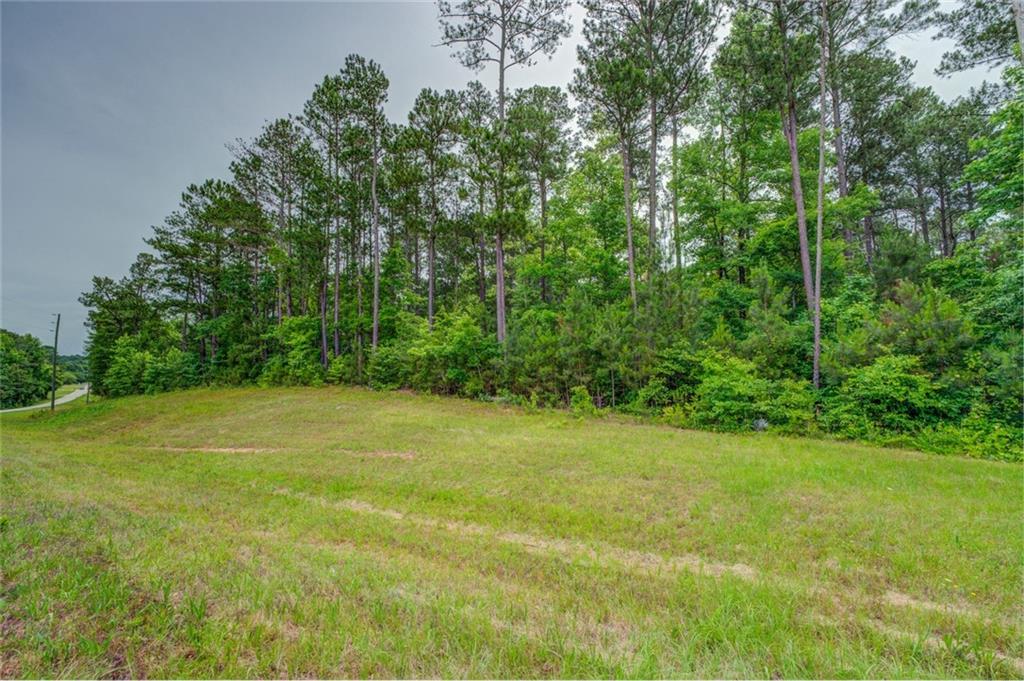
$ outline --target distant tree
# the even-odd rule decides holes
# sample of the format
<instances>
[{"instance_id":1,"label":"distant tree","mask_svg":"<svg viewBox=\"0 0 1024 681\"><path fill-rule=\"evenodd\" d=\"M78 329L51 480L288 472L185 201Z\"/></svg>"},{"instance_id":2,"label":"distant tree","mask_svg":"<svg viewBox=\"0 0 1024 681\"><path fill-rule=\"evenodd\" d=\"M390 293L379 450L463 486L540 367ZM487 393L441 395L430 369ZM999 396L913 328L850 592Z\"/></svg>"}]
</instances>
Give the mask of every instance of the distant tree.
<instances>
[{"instance_id":1,"label":"distant tree","mask_svg":"<svg viewBox=\"0 0 1024 681\"><path fill-rule=\"evenodd\" d=\"M800 121L799 114L811 67L813 47L815 42L812 30L816 22L815 5L801 0L743 0L742 6L752 13L748 29L745 33L749 64L764 80L767 90L780 111L783 132L789 151L792 196L795 210L805 297L808 311L814 307L813 280L810 261L806 209L803 190L798 143Z\"/></svg>"},{"instance_id":2,"label":"distant tree","mask_svg":"<svg viewBox=\"0 0 1024 681\"><path fill-rule=\"evenodd\" d=\"M693 99L693 92L701 78L720 18L721 4L718 0L586 0L584 4L591 22L604 24L604 31L617 32L634 44L632 50L633 58L644 74L642 85L647 102L648 128L648 258L647 281L650 285L655 262L657 199L659 189L657 161L661 127L664 121L680 114Z\"/></svg>"},{"instance_id":3,"label":"distant tree","mask_svg":"<svg viewBox=\"0 0 1024 681\"><path fill-rule=\"evenodd\" d=\"M410 142L408 147L420 168L425 196L421 203L427 213L426 230L428 257L428 327L433 329L435 308L436 244L439 230L448 220L444 205L446 200L453 192L452 183L458 160L454 150L459 130L459 101L457 93L450 90L440 93L428 88L420 92L409 115L408 137Z\"/></svg>"},{"instance_id":4,"label":"distant tree","mask_svg":"<svg viewBox=\"0 0 1024 681\"><path fill-rule=\"evenodd\" d=\"M475 71L481 70L489 63L495 64L498 72L497 105L497 144L504 145L506 133L506 72L517 66L530 67L539 55L552 55L560 42L570 34L570 25L564 16L570 0L460 0L454 5L448 0L440 0L438 4L444 45L455 48L455 54L463 65ZM505 183L503 178L496 185L495 207L497 214L495 225L496 269L496 304L497 338L500 344L506 340L506 326L504 240L507 228ZM499 156L498 174L503 176L506 170L503 158Z\"/></svg>"},{"instance_id":5,"label":"distant tree","mask_svg":"<svg viewBox=\"0 0 1024 681\"><path fill-rule=\"evenodd\" d=\"M534 86L515 93L510 114L511 124L517 128L522 144L525 170L536 185L539 199L540 233L539 239L541 264L543 269L548 231L548 194L552 183L563 177L567 169L573 145L570 129L572 114L565 91L557 87ZM541 300L547 301L547 278L541 275Z\"/></svg>"},{"instance_id":6,"label":"distant tree","mask_svg":"<svg viewBox=\"0 0 1024 681\"><path fill-rule=\"evenodd\" d=\"M370 215L372 250L373 284L371 347L376 350L379 338L380 312L380 276L381 254L380 231L380 203L378 195L378 180L387 122L383 108L387 99L389 82L379 65L358 55L348 55L341 73L342 84L345 100L350 111L366 154L370 160L370 188L371 208Z\"/></svg>"},{"instance_id":7,"label":"distant tree","mask_svg":"<svg viewBox=\"0 0 1024 681\"><path fill-rule=\"evenodd\" d=\"M41 401L49 392L51 376L50 354L37 338L28 334L20 335L0 328L0 407L5 409L25 406Z\"/></svg>"},{"instance_id":8,"label":"distant tree","mask_svg":"<svg viewBox=\"0 0 1024 681\"><path fill-rule=\"evenodd\" d=\"M617 139L622 161L623 195L627 240L627 256L631 302L633 309L637 310L636 263L633 223L633 158L644 134L642 118L646 103L643 86L644 72L632 45L618 34L616 27L598 16L588 15L584 25L584 44L577 46L577 56L580 66L576 69L571 89L579 100L586 125L592 130L611 132Z\"/></svg>"}]
</instances>

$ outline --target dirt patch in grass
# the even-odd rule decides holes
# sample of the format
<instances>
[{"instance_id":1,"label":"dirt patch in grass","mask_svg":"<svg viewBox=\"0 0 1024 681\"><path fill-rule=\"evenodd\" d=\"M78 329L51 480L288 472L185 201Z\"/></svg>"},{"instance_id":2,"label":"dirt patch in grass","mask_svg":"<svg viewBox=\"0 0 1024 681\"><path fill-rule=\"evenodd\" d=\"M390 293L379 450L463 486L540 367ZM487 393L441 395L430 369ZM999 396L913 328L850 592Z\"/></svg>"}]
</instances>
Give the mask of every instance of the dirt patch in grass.
<instances>
[{"instance_id":1,"label":"dirt patch in grass","mask_svg":"<svg viewBox=\"0 0 1024 681\"><path fill-rule=\"evenodd\" d=\"M896 591L890 590L885 592L883 599L885 603L898 607L962 615L981 617L980 613L969 607L962 604L938 603L922 599L917 599Z\"/></svg>"},{"instance_id":2,"label":"dirt patch in grass","mask_svg":"<svg viewBox=\"0 0 1024 681\"><path fill-rule=\"evenodd\" d=\"M202 446L204 445L186 447L172 446L149 446L143 447L144 449L179 453L199 452L212 453L273 453L281 450L273 448L237 447L222 447Z\"/></svg>"},{"instance_id":3,"label":"dirt patch in grass","mask_svg":"<svg viewBox=\"0 0 1024 681\"><path fill-rule=\"evenodd\" d=\"M415 460L416 456L415 453L408 451L399 451L379 450L369 451L347 450L342 450L346 453L357 456L376 458L395 458L407 461Z\"/></svg>"}]
</instances>

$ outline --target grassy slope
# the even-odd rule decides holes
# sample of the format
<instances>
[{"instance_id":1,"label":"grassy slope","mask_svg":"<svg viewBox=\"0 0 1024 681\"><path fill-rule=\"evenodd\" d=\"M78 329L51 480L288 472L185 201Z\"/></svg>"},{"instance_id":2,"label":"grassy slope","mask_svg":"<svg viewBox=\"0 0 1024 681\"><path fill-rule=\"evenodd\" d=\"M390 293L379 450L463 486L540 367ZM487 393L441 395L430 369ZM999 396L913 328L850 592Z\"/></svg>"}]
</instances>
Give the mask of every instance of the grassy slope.
<instances>
[{"instance_id":1,"label":"grassy slope","mask_svg":"<svg viewBox=\"0 0 1024 681\"><path fill-rule=\"evenodd\" d=\"M70 405L57 412L3 416L0 676L556 676L1022 676L1022 467L1012 465L771 436L727 436L611 421L577 421L562 413L529 414L466 401L338 388L211 390Z\"/></svg>"}]
</instances>

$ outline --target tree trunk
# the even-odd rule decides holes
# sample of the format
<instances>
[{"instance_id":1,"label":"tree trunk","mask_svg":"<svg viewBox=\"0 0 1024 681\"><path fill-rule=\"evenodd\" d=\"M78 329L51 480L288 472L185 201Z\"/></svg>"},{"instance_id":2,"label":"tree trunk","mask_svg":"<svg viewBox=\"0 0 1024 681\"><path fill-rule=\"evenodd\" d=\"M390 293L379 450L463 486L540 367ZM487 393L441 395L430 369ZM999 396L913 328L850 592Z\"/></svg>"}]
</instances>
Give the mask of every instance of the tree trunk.
<instances>
[{"instance_id":1,"label":"tree trunk","mask_svg":"<svg viewBox=\"0 0 1024 681\"><path fill-rule=\"evenodd\" d=\"M326 318L327 298L327 282L325 276L321 281L319 296L319 307L321 327L320 349L321 363L325 370L328 368L327 320Z\"/></svg>"},{"instance_id":2,"label":"tree trunk","mask_svg":"<svg viewBox=\"0 0 1024 681\"><path fill-rule=\"evenodd\" d=\"M648 261L646 277L648 288L651 286L653 274L656 264L656 250L657 228L656 214L657 208L657 149L658 145L657 126L657 102L653 92L649 98L649 123L651 130L651 138L649 144L649 161L648 228ZM649 296L649 301L654 299Z\"/></svg>"},{"instance_id":3,"label":"tree trunk","mask_svg":"<svg viewBox=\"0 0 1024 681\"><path fill-rule=\"evenodd\" d=\"M817 180L816 233L813 329L813 384L815 389L820 388L821 324L821 285L823 232L825 185L825 134L827 101L826 96L826 64L827 58L826 37L828 33L828 18L826 10L826 0L821 0L821 52L819 62L819 78L820 100L818 173Z\"/></svg>"},{"instance_id":4,"label":"tree trunk","mask_svg":"<svg viewBox=\"0 0 1024 681\"><path fill-rule=\"evenodd\" d=\"M682 265L682 241L679 227L678 212L678 189L677 185L678 179L677 157L678 147L678 119L673 116L672 123L672 175L671 179L672 187L671 191L672 201L671 214L675 255L676 267L681 273Z\"/></svg>"},{"instance_id":5,"label":"tree trunk","mask_svg":"<svg viewBox=\"0 0 1024 681\"><path fill-rule=\"evenodd\" d=\"M435 269L435 235L432 227L428 240L428 329L432 331L434 326Z\"/></svg>"},{"instance_id":6,"label":"tree trunk","mask_svg":"<svg viewBox=\"0 0 1024 681\"><path fill-rule=\"evenodd\" d=\"M341 258L340 253L341 247L340 242L341 238L340 227L336 216L335 222L334 257L334 280L333 303L333 349L335 358L341 354L339 321L340 317L340 274Z\"/></svg>"},{"instance_id":7,"label":"tree trunk","mask_svg":"<svg viewBox=\"0 0 1024 681\"><path fill-rule=\"evenodd\" d=\"M813 310L814 300L805 207L802 186L797 141L797 125L795 101L790 97L783 113L783 130L788 144L791 169L791 185L796 212L801 264L806 302L808 310Z\"/></svg>"},{"instance_id":8,"label":"tree trunk","mask_svg":"<svg viewBox=\"0 0 1024 681\"><path fill-rule=\"evenodd\" d=\"M496 255L496 307L497 339L499 343L504 343L506 336L505 288L504 253L504 247L502 231L500 226L495 237Z\"/></svg>"},{"instance_id":9,"label":"tree trunk","mask_svg":"<svg viewBox=\"0 0 1024 681\"><path fill-rule=\"evenodd\" d=\"M506 336L505 280L503 230L504 210L504 187L505 173L504 152L502 148L499 157L499 181L496 196L496 207L499 223L495 237L496 253L496 335L499 343L504 344ZM499 143L503 146L505 136L505 22L503 17L501 29L501 45L499 61L498 113L499 125Z\"/></svg>"},{"instance_id":10,"label":"tree trunk","mask_svg":"<svg viewBox=\"0 0 1024 681\"><path fill-rule=\"evenodd\" d=\"M930 247L930 239L927 210L923 186L919 178L915 185L915 191L921 223L921 230L922 238L926 246Z\"/></svg>"},{"instance_id":11,"label":"tree trunk","mask_svg":"<svg viewBox=\"0 0 1024 681\"><path fill-rule=\"evenodd\" d=\"M379 227L379 207L377 193L378 151L375 147L373 158L371 179L372 225L373 251L373 289L372 312L372 332L371 349L376 350L379 338L380 277L380 250Z\"/></svg>"},{"instance_id":12,"label":"tree trunk","mask_svg":"<svg viewBox=\"0 0 1024 681\"><path fill-rule=\"evenodd\" d=\"M541 299L543 303L547 303L547 279L544 273L545 263L545 252L547 228L547 186L545 178L542 175L539 180L541 232L540 239L540 255L542 272L540 280L541 290Z\"/></svg>"},{"instance_id":13,"label":"tree trunk","mask_svg":"<svg viewBox=\"0 0 1024 681\"><path fill-rule=\"evenodd\" d=\"M945 188L941 185L938 192L939 198L939 215L942 253L943 257L948 257L952 254L950 232L947 221L946 197Z\"/></svg>"},{"instance_id":14,"label":"tree trunk","mask_svg":"<svg viewBox=\"0 0 1024 681\"><path fill-rule=\"evenodd\" d=\"M628 144L624 142L622 146L624 199L624 206L627 236L627 249L628 271L632 309L635 313L637 309L637 300L633 238L632 187L632 178L631 157Z\"/></svg>"}]
</instances>

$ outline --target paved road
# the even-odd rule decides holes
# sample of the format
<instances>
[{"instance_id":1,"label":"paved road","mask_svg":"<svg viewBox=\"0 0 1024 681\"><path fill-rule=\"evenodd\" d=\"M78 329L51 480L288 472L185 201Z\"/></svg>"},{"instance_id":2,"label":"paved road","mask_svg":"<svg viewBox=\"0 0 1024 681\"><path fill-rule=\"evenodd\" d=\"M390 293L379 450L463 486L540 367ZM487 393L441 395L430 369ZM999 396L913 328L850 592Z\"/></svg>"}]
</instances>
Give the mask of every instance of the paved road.
<instances>
[{"instance_id":1,"label":"paved road","mask_svg":"<svg viewBox=\"0 0 1024 681\"><path fill-rule=\"evenodd\" d=\"M67 403L86 395L87 391L86 384L69 393L56 399L55 404L59 405ZM3 410L0 410L0 413L11 413L45 408L49 408L50 404L49 399L46 402L34 405Z\"/></svg>"}]
</instances>

